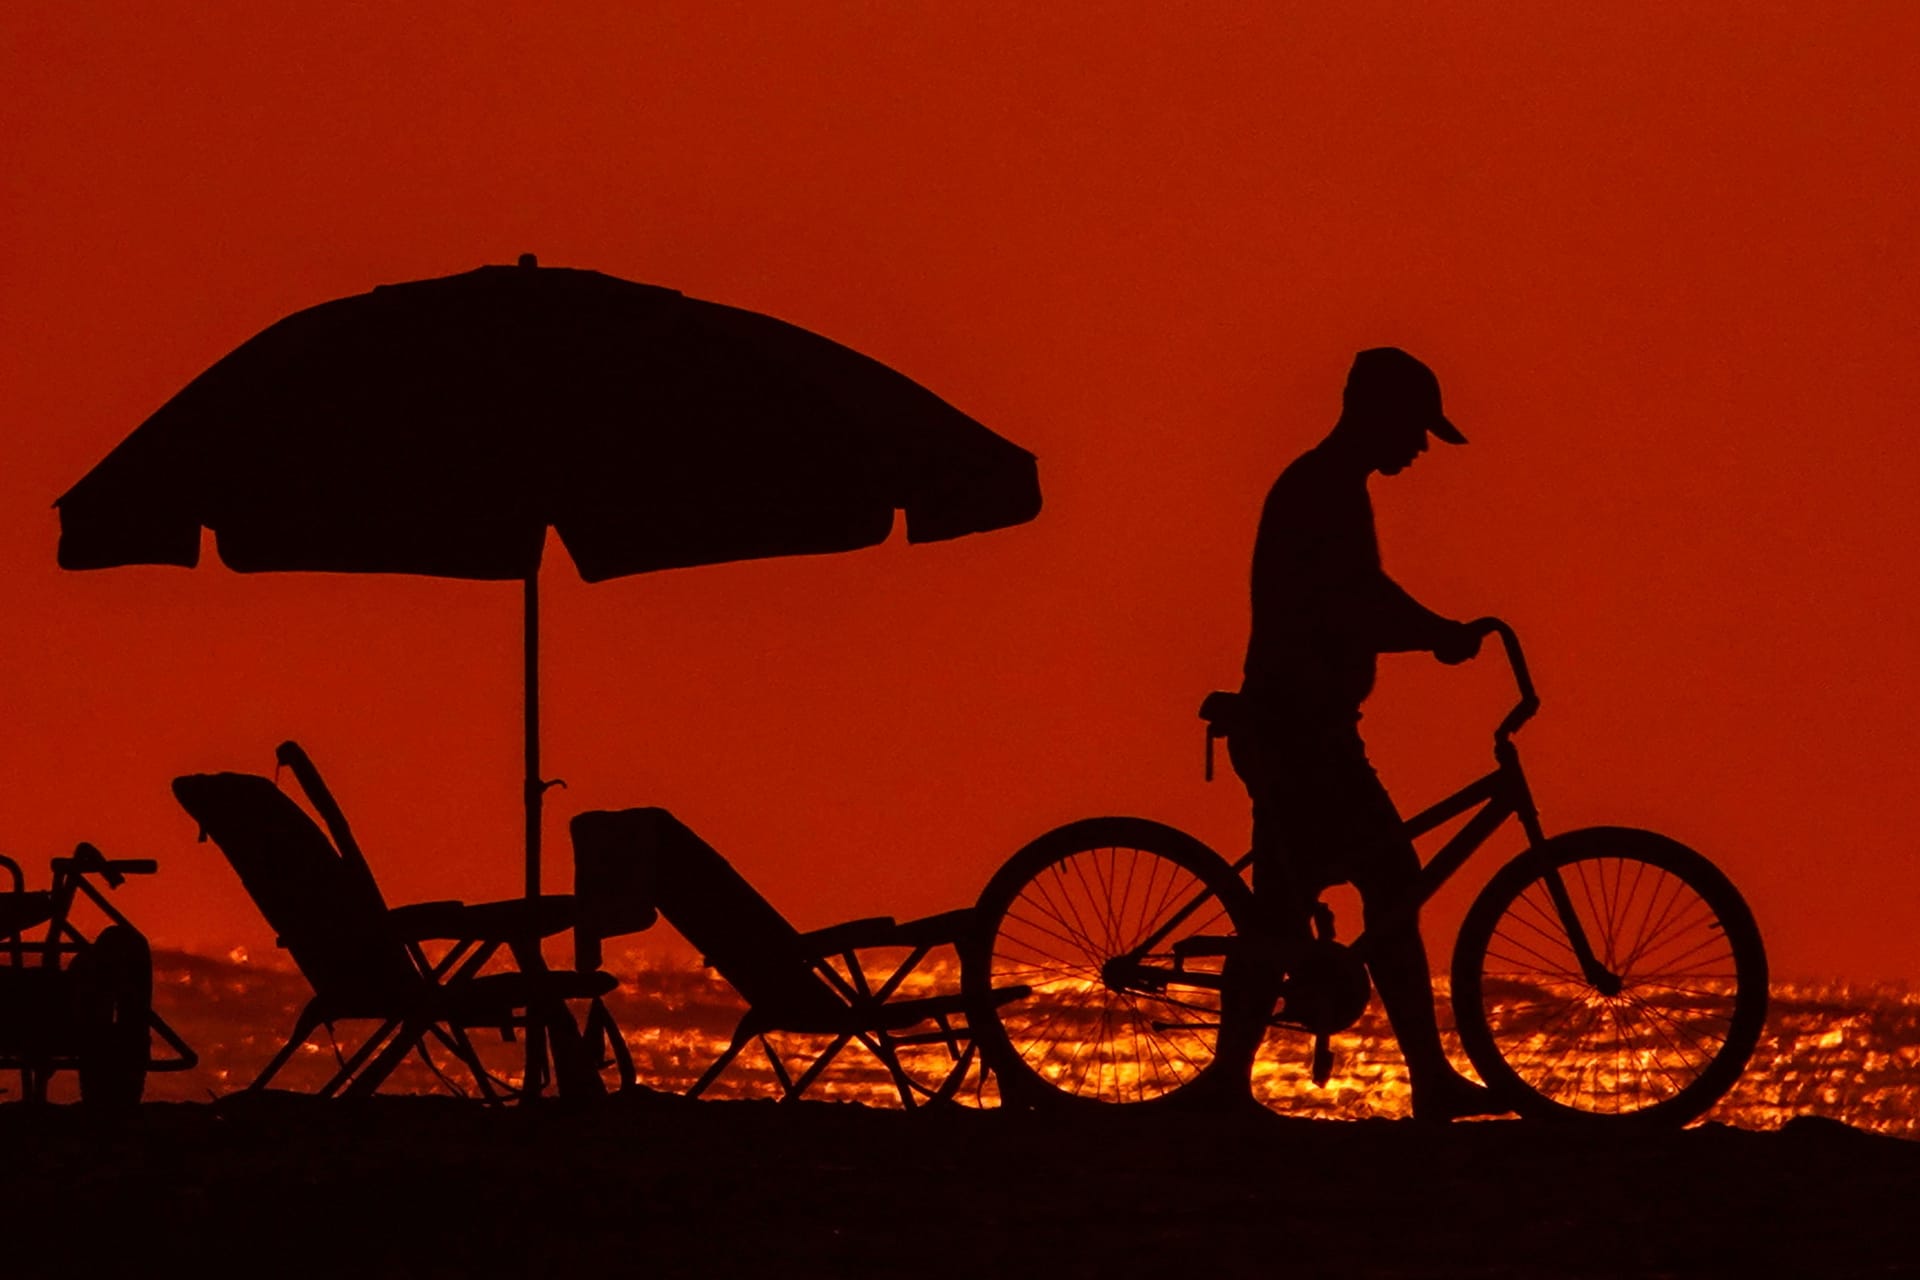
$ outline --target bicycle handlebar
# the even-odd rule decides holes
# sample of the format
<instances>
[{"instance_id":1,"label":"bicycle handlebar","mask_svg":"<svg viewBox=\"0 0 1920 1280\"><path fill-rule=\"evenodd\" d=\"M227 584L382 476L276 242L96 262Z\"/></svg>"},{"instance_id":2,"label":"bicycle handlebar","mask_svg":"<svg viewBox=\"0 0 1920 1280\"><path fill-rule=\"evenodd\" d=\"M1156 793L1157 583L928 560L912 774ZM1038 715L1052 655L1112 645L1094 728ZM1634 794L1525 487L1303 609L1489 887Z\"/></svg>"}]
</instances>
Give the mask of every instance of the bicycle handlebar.
<instances>
[{"instance_id":1,"label":"bicycle handlebar","mask_svg":"<svg viewBox=\"0 0 1920 1280\"><path fill-rule=\"evenodd\" d=\"M1499 635L1520 694L1520 701L1507 715L1495 730L1496 742L1505 742L1539 710L1540 703L1534 688L1518 637L1512 627L1498 618L1484 617L1469 624L1485 632Z\"/></svg>"},{"instance_id":2,"label":"bicycle handlebar","mask_svg":"<svg viewBox=\"0 0 1920 1280\"><path fill-rule=\"evenodd\" d=\"M157 873L157 861L152 859L107 859L94 845L81 841L72 857L51 859L51 867L56 874L64 870L70 870L81 875L98 874L113 888L121 887L127 874L145 875Z\"/></svg>"}]
</instances>

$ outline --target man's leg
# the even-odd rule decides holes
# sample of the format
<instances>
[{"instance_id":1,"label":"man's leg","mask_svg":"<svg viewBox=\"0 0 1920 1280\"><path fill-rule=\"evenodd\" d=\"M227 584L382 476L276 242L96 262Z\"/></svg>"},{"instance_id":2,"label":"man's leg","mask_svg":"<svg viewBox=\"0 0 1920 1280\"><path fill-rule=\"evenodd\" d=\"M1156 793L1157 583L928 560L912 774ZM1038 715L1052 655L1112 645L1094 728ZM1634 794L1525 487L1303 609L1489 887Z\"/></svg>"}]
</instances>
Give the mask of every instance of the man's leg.
<instances>
[{"instance_id":1,"label":"man's leg","mask_svg":"<svg viewBox=\"0 0 1920 1280\"><path fill-rule=\"evenodd\" d=\"M1252 808L1253 883L1257 917L1231 964L1231 983L1222 991L1221 1020L1211 1084L1204 1095L1235 1102L1250 1099L1251 1071L1279 994L1287 940L1295 930L1304 939L1307 928L1307 914L1288 910L1293 900L1283 825L1296 802L1289 777L1297 765L1291 754L1277 749L1265 734L1248 728L1228 740L1230 763L1247 788Z\"/></svg>"},{"instance_id":2,"label":"man's leg","mask_svg":"<svg viewBox=\"0 0 1920 1280\"><path fill-rule=\"evenodd\" d=\"M1230 983L1222 990L1221 1011L1211 1095L1236 1099L1250 1097L1251 1071L1278 996L1279 971L1268 953L1271 949L1262 934L1268 930L1268 900L1256 891L1255 907L1261 919L1250 923L1255 935L1241 937L1239 953L1229 960ZM1254 838L1256 887L1262 877L1259 869L1268 853L1263 844L1262 802L1256 797L1254 805Z\"/></svg>"},{"instance_id":3,"label":"man's leg","mask_svg":"<svg viewBox=\"0 0 1920 1280\"><path fill-rule=\"evenodd\" d=\"M1368 968L1407 1064L1416 1117L1445 1119L1484 1112L1489 1108L1485 1091L1458 1074L1447 1059L1439 1034L1429 965L1418 924L1418 912L1407 908L1416 890L1421 861L1402 828L1397 810L1376 777L1366 809L1374 829L1355 862L1353 881L1364 904L1369 943Z\"/></svg>"}]
</instances>

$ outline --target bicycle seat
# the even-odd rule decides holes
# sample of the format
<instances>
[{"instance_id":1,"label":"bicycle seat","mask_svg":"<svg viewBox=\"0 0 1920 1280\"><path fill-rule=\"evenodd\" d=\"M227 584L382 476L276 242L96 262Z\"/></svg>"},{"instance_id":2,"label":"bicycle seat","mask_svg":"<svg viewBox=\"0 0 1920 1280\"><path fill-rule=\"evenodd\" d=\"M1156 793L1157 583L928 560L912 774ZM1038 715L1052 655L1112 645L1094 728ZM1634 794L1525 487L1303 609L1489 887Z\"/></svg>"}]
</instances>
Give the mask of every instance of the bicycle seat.
<instances>
[{"instance_id":1,"label":"bicycle seat","mask_svg":"<svg viewBox=\"0 0 1920 1280\"><path fill-rule=\"evenodd\" d=\"M1230 736L1241 713L1241 694L1233 691L1215 690L1206 695L1199 708L1199 717L1206 721L1211 736Z\"/></svg>"},{"instance_id":2,"label":"bicycle seat","mask_svg":"<svg viewBox=\"0 0 1920 1280\"><path fill-rule=\"evenodd\" d=\"M1208 782L1214 779L1214 742L1216 738L1231 736L1243 710L1241 693L1216 689L1203 698L1198 714L1206 723L1204 777Z\"/></svg>"}]
</instances>

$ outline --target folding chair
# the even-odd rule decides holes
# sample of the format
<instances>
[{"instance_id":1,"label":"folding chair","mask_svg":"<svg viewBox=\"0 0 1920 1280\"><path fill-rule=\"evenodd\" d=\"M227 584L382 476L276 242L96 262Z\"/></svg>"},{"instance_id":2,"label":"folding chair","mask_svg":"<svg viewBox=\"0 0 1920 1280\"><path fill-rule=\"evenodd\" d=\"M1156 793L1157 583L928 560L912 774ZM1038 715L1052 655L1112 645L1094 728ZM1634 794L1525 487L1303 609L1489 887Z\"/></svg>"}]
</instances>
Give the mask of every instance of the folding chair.
<instances>
[{"instance_id":1,"label":"folding chair","mask_svg":"<svg viewBox=\"0 0 1920 1280\"><path fill-rule=\"evenodd\" d=\"M573 925L573 899L560 895L475 905L447 901L389 909L340 809L304 752L291 741L277 751L332 834L332 839L269 778L237 773L183 776L173 782L175 797L221 850L315 992L284 1045L247 1088L263 1090L317 1029L340 1021L369 1020L380 1024L318 1092L323 1096L371 1094L413 1052L440 1074L427 1049L431 1038L464 1064L486 1102L539 1093L545 1082L538 1072L514 1091L490 1074L466 1033L475 1027L496 1027L510 1039L517 1029L539 1029L547 1035L555 1078L563 1095L601 1093L599 1048L608 1050L625 1086L633 1081L631 1058L599 999L618 984L610 973L548 970L540 956L540 940ZM565 1000L593 1000L586 1035L576 1027ZM504 946L518 963L518 972L480 973ZM429 941L449 944L436 961L426 951Z\"/></svg>"},{"instance_id":2,"label":"folding chair","mask_svg":"<svg viewBox=\"0 0 1920 1280\"><path fill-rule=\"evenodd\" d=\"M662 808L583 812L571 821L580 922L576 927L576 965L599 965L601 939L647 928L658 911L746 1001L749 1006L723 1052L687 1092L696 1098L713 1084L751 1041L760 1041L787 1101L798 1100L849 1044L859 1042L885 1066L904 1107L952 1100L967 1078L978 1051L968 1031L966 1002L960 994L896 999L901 987L936 947L958 945L972 925L970 907L900 924L889 917L861 919L807 933L799 932L713 849ZM828 1036L829 1045L796 1075L765 1038L772 1031ZM932 1084L914 1079L901 1063L900 1049L917 1046L945 1046L944 1070ZM870 973L859 953L874 949L905 949L906 959ZM995 1005L1027 996L1027 987L1009 987L993 992Z\"/></svg>"}]
</instances>

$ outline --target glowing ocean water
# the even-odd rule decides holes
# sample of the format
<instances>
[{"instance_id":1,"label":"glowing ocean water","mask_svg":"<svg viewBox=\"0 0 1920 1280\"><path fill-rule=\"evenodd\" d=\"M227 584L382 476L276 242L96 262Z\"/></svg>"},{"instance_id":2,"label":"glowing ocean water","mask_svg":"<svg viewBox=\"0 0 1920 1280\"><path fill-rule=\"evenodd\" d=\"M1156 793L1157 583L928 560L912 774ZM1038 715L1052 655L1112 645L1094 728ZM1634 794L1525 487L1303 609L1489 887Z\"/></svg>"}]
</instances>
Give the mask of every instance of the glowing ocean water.
<instances>
[{"instance_id":1,"label":"glowing ocean water","mask_svg":"<svg viewBox=\"0 0 1920 1280\"><path fill-rule=\"evenodd\" d=\"M1920 990L1889 984L1788 983L1775 985L1765 1032L1741 1082L1705 1118L1753 1128L1776 1127L1795 1115L1815 1114L1881 1133L1920 1139ZM271 964L163 952L158 958L156 1006L202 1053L198 1071L150 1078L148 1099L201 1100L243 1086L278 1047L311 991L277 955ZM689 1086L725 1046L743 1006L726 983L696 963L632 951L609 961L625 980L609 1002L634 1053L643 1084L676 1092ZM1308 1081L1308 1043L1302 1035L1274 1031L1256 1069L1255 1090L1268 1105L1292 1114L1337 1118L1396 1117L1409 1112L1405 1070L1376 1000L1358 1026L1335 1039L1336 1070L1324 1088ZM855 1045L819 1081L808 1096L898 1107L898 1097L884 1067ZM714 1097L774 1097L779 1085L758 1044L749 1048L709 1094ZM323 1031L275 1082L289 1088L312 1088L333 1072L334 1050ZM415 1058L394 1077L389 1089L427 1092L463 1082L450 1061L430 1066ZM823 1038L776 1034L769 1041L792 1072L827 1043ZM951 1065L945 1046L929 1044L906 1054L908 1071L935 1080ZM496 1032L476 1032L481 1051L505 1073L512 1072L518 1046L503 1043ZM969 1076L960 1097L967 1105L994 1105L993 1083ZM953 965L922 974L916 986L924 994L953 989ZM340 1048L350 1050L364 1026L337 1027ZM1063 1035L1059 1060L1071 1063L1074 1045ZM0 1077L0 1098L13 1094L13 1080Z\"/></svg>"}]
</instances>

